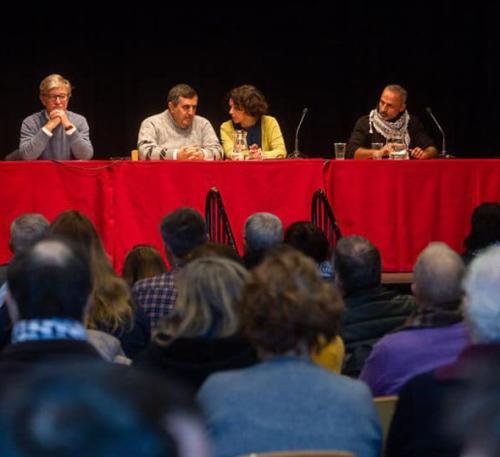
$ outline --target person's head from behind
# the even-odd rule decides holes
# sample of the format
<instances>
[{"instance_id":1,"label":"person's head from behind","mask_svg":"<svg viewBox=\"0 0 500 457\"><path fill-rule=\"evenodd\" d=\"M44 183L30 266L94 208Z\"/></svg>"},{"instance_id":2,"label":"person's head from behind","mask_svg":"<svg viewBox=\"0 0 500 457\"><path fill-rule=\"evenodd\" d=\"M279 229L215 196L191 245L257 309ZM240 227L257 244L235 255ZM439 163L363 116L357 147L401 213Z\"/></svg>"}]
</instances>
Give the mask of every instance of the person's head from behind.
<instances>
[{"instance_id":1,"label":"person's head from behind","mask_svg":"<svg viewBox=\"0 0 500 457\"><path fill-rule=\"evenodd\" d=\"M7 303L11 317L14 322L18 320L45 319L58 318L82 321L92 289L92 278L88 258L81 248L64 240L55 238L48 238L37 243L29 249L15 256L9 266L7 272L8 290Z\"/></svg>"},{"instance_id":2,"label":"person's head from behind","mask_svg":"<svg viewBox=\"0 0 500 457\"><path fill-rule=\"evenodd\" d=\"M463 283L464 293L463 308L465 316L465 321L470 330L473 341L487 343L500 341L500 247L494 246L487 249L473 260L468 269Z\"/></svg>"},{"instance_id":3,"label":"person's head from behind","mask_svg":"<svg viewBox=\"0 0 500 457\"><path fill-rule=\"evenodd\" d=\"M186 129L190 127L195 117L198 103L198 96L196 91L186 84L178 84L170 89L167 99L168 109L176 124L181 128Z\"/></svg>"},{"instance_id":4,"label":"person's head from behind","mask_svg":"<svg viewBox=\"0 0 500 457\"><path fill-rule=\"evenodd\" d=\"M159 340L164 336L198 337L210 338L227 337L236 334L240 329L240 304L243 287L248 276L247 270L238 263L230 259L214 256L202 257L191 261L179 272L176 278L177 299L175 308L176 314L164 325L160 323Z\"/></svg>"},{"instance_id":5,"label":"person's head from behind","mask_svg":"<svg viewBox=\"0 0 500 457\"><path fill-rule=\"evenodd\" d=\"M9 242L10 248L14 255L26 250L47 235L49 231L49 223L43 215L36 213L29 213L20 216L13 220L10 227L10 238Z\"/></svg>"},{"instance_id":6,"label":"person's head from behind","mask_svg":"<svg viewBox=\"0 0 500 457\"><path fill-rule=\"evenodd\" d=\"M252 126L262 115L267 114L268 108L268 104L263 94L255 87L251 85L242 85L231 90L228 95L229 113L234 123L239 124L245 128Z\"/></svg>"},{"instance_id":7,"label":"person's head from behind","mask_svg":"<svg viewBox=\"0 0 500 457\"><path fill-rule=\"evenodd\" d=\"M492 244L500 242L500 203L492 202L484 202L475 208L471 217L470 230L464 242L464 246L466 253L471 253L480 250Z\"/></svg>"},{"instance_id":8,"label":"person's head from behind","mask_svg":"<svg viewBox=\"0 0 500 457\"><path fill-rule=\"evenodd\" d=\"M154 247L150 245L136 245L128 252L124 261L122 276L131 288L138 280L160 275L168 270L163 259L159 251Z\"/></svg>"},{"instance_id":9,"label":"person's head from behind","mask_svg":"<svg viewBox=\"0 0 500 457\"><path fill-rule=\"evenodd\" d=\"M49 113L55 109L59 109L66 110L72 93L72 86L70 82L59 74L51 74L42 80L39 87L40 91L40 100L47 111Z\"/></svg>"},{"instance_id":10,"label":"person's head from behind","mask_svg":"<svg viewBox=\"0 0 500 457\"><path fill-rule=\"evenodd\" d=\"M284 243L288 244L312 258L318 263L320 263L330 258L328 238L320 228L309 222L303 221L299 221L292 224L286 229L284 237Z\"/></svg>"},{"instance_id":11,"label":"person's head from behind","mask_svg":"<svg viewBox=\"0 0 500 457\"><path fill-rule=\"evenodd\" d=\"M330 341L338 334L343 303L341 296L334 285L323 281L313 260L289 246L280 246L268 252L262 262L251 273L243 294L242 308L244 333L263 356L292 353L307 356L311 351L320 349L320 335L324 341Z\"/></svg>"},{"instance_id":12,"label":"person's head from behind","mask_svg":"<svg viewBox=\"0 0 500 457\"><path fill-rule=\"evenodd\" d=\"M407 92L403 87L399 85L392 84L385 87L381 95L378 105L378 111L384 120L390 121L393 120L406 110Z\"/></svg>"},{"instance_id":13,"label":"person's head from behind","mask_svg":"<svg viewBox=\"0 0 500 457\"><path fill-rule=\"evenodd\" d=\"M81 456L104 457L116 456L129 457L206 457L210 455L205 427L201 413L194 401L176 386L163 379L132 369L101 363L76 364L35 370L5 390L0 397L0 430L2 437L0 444L0 454L4 457L70 457Z\"/></svg>"},{"instance_id":14,"label":"person's head from behind","mask_svg":"<svg viewBox=\"0 0 500 457\"><path fill-rule=\"evenodd\" d=\"M92 262L98 259L101 260L107 259L107 257L101 240L94 225L87 216L80 212L75 210L68 210L59 214L51 224L50 231L53 235L61 236L71 240L76 243L81 244L89 253Z\"/></svg>"},{"instance_id":15,"label":"person's head from behind","mask_svg":"<svg viewBox=\"0 0 500 457\"><path fill-rule=\"evenodd\" d=\"M206 227L205 222L200 213L191 208L186 207L175 210L165 216L162 220L160 227L162 237L166 250L167 257L171 263L175 264L182 263L188 253L195 247L205 243L207 240Z\"/></svg>"},{"instance_id":16,"label":"person's head from behind","mask_svg":"<svg viewBox=\"0 0 500 457\"><path fill-rule=\"evenodd\" d=\"M412 291L416 301L421 309L436 309L449 310L453 311L458 309L462 296L462 281L465 271L465 267L463 261L460 256L447 245L441 242L432 242L420 253L415 264L413 275Z\"/></svg>"},{"instance_id":17,"label":"person's head from behind","mask_svg":"<svg viewBox=\"0 0 500 457\"><path fill-rule=\"evenodd\" d=\"M345 296L357 290L371 289L380 285L381 279L381 258L379 250L368 239L354 235L341 238L336 245L333 256L333 266L335 273L335 280Z\"/></svg>"},{"instance_id":18,"label":"person's head from behind","mask_svg":"<svg viewBox=\"0 0 500 457\"><path fill-rule=\"evenodd\" d=\"M253 213L246 221L244 228L244 236L245 252L264 252L281 243L283 239L283 229L281 220L275 214L264 212Z\"/></svg>"}]
</instances>

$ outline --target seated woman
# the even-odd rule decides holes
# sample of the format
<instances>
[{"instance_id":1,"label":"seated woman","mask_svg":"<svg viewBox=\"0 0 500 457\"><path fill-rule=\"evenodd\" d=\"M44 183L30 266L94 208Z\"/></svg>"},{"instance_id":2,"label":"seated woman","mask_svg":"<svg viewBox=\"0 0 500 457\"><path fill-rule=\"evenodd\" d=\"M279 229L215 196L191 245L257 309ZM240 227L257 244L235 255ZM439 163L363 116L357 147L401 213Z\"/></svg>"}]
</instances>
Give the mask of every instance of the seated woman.
<instances>
[{"instance_id":1,"label":"seated woman","mask_svg":"<svg viewBox=\"0 0 500 457\"><path fill-rule=\"evenodd\" d=\"M248 275L244 267L232 260L208 254L211 256L198 258L189 262L176 276L176 285L178 293L175 308L175 316L162 320L149 347L134 360L134 365L161 373L179 381L185 386L195 392L210 374L219 371L245 367L257 362L256 353L248 341L240 336L240 304L242 289Z\"/></svg>"},{"instance_id":2,"label":"seated woman","mask_svg":"<svg viewBox=\"0 0 500 457\"><path fill-rule=\"evenodd\" d=\"M119 339L126 355L131 358L148 344L150 337L149 321L142 308L137 308L133 305L129 288L123 279L117 276L108 258L98 234L92 222L84 215L78 211L70 210L62 213L52 222L50 229L52 234L59 235L82 245L89 254L94 284L91 303L88 308L85 324L88 329L99 331L112 335ZM95 338L96 333L91 331L94 335L93 342L97 345L101 345L101 339Z\"/></svg>"},{"instance_id":3,"label":"seated woman","mask_svg":"<svg viewBox=\"0 0 500 457\"><path fill-rule=\"evenodd\" d=\"M244 85L231 90L228 96L229 110L232 120L225 122L221 125L221 139L226 159L232 159L234 144L234 131L243 130L247 132L247 143L249 147L249 159L272 159L285 158L287 154L284 140L277 120L273 117L267 115L268 104L263 94L256 87L249 85Z\"/></svg>"},{"instance_id":4,"label":"seated woman","mask_svg":"<svg viewBox=\"0 0 500 457\"><path fill-rule=\"evenodd\" d=\"M347 450L364 457L380 456L381 429L368 387L360 381L341 376L316 365L310 359L311 351L322 344L319 335L324 335L323 343L330 340L338 334L341 312L343 308L342 299L334 285L322 280L315 262L291 247L283 246L267 254L262 263L253 270L244 290L242 306L244 332L257 349L262 362L247 368L217 373L209 377L197 395L205 411L217 456L231 456L270 451L309 449L324 450Z\"/></svg>"}]
</instances>

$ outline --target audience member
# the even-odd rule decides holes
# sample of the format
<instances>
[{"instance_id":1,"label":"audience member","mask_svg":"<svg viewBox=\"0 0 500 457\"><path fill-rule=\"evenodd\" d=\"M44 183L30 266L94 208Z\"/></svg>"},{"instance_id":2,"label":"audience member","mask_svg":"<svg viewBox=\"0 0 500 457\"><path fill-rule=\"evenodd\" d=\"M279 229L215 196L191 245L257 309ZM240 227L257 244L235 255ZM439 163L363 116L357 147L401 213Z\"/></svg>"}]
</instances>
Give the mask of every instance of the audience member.
<instances>
[{"instance_id":1,"label":"audience member","mask_svg":"<svg viewBox=\"0 0 500 457\"><path fill-rule=\"evenodd\" d=\"M16 218L11 224L9 246L12 253L15 256L28 249L48 234L49 228L49 224L47 220L43 215L36 213L27 213ZM8 288L6 278L8 263L0 267L1 284L0 291L0 349L4 347L10 340L12 325L5 303L5 299Z\"/></svg>"},{"instance_id":2,"label":"audience member","mask_svg":"<svg viewBox=\"0 0 500 457\"><path fill-rule=\"evenodd\" d=\"M399 331L383 337L374 347L362 370L360 378L370 386L374 396L390 395L397 394L403 385L414 376L455 360L468 341L467 333L463 323L460 307L462 295L461 283L465 270L461 257L442 242L432 242L420 254L415 265L412 289L418 308L417 312L409 318L404 328Z\"/></svg>"},{"instance_id":3,"label":"audience member","mask_svg":"<svg viewBox=\"0 0 500 457\"><path fill-rule=\"evenodd\" d=\"M224 244L212 242L207 242L203 244L196 247L189 252L186 257L186 261L189 262L192 260L202 257L208 257L215 256L229 259L234 261L239 264L243 263L242 259L236 250L236 249L231 246Z\"/></svg>"},{"instance_id":4,"label":"audience member","mask_svg":"<svg viewBox=\"0 0 500 457\"><path fill-rule=\"evenodd\" d=\"M475 208L472 214L469 233L464 242L464 250L463 257L466 264L470 263L473 258L484 249L489 246L500 243L500 203L492 202L484 202Z\"/></svg>"},{"instance_id":5,"label":"audience member","mask_svg":"<svg viewBox=\"0 0 500 457\"><path fill-rule=\"evenodd\" d=\"M346 357L342 373L352 376L358 376L366 359L370 353L374 344L384 335L403 325L407 318L416 308L414 301L410 296L402 295L381 285L381 276L382 264L379 250L368 240L359 236L347 236L339 240L334 251L333 262L336 283L343 295L346 308L341 321L341 335L346 346Z\"/></svg>"},{"instance_id":6,"label":"audience member","mask_svg":"<svg viewBox=\"0 0 500 457\"><path fill-rule=\"evenodd\" d=\"M360 118L356 123L347 146L347 157L358 159L372 159L377 153L387 157L392 150L390 140L398 138L404 142L409 150L411 158L418 159L428 159L436 156L438 152L433 141L426 132L420 121L416 116L410 115L406 109L407 91L399 85L388 85L383 89L377 108L372 110L369 114ZM381 150L372 149L372 144L378 142L384 144Z\"/></svg>"},{"instance_id":7,"label":"audience member","mask_svg":"<svg viewBox=\"0 0 500 457\"><path fill-rule=\"evenodd\" d=\"M16 255L9 264L7 277L9 290L6 300L11 319L14 324L10 345L0 352L0 372L3 378L12 377L15 381L19 381L19 375L31 369L37 364L62 363L76 359L102 359L94 347L87 342L87 335L82 322L92 289L92 276L88 259L79 246L73 246L64 241L53 239L47 239L38 242L32 247Z\"/></svg>"},{"instance_id":8,"label":"audience member","mask_svg":"<svg viewBox=\"0 0 500 457\"><path fill-rule=\"evenodd\" d=\"M232 159L234 144L234 132L241 129L247 133L247 143L249 147L249 159L268 159L285 158L287 154L284 140L278 122L274 117L267 115L268 104L263 94L255 87L251 85L242 85L231 90L228 96L229 112L231 119L221 125L221 136L224 152L227 159Z\"/></svg>"},{"instance_id":9,"label":"audience member","mask_svg":"<svg viewBox=\"0 0 500 457\"><path fill-rule=\"evenodd\" d=\"M246 221L244 228L244 263L246 267L250 269L256 266L261 260L267 251L281 243L283 239L283 229L281 220L272 213L261 212L252 214Z\"/></svg>"},{"instance_id":10,"label":"audience member","mask_svg":"<svg viewBox=\"0 0 500 457\"><path fill-rule=\"evenodd\" d=\"M257 362L256 354L251 345L240 334L240 308L241 292L248 274L245 268L232 260L212 255L196 259L187 264L176 277L176 288L178 292L175 308L175 315L160 322L153 341L146 351L133 361L139 366L155 369L171 377L176 378L196 391L211 373L248 366Z\"/></svg>"},{"instance_id":11,"label":"audience member","mask_svg":"<svg viewBox=\"0 0 500 457\"><path fill-rule=\"evenodd\" d=\"M89 252L94 285L92 296L85 321L86 327L95 331L91 333L101 332L100 337L91 339L96 344L101 343L112 336L118 338L127 357L132 357L148 344L150 337L150 331L148 319L144 311L132 303L130 290L124 280L117 276L103 247L102 242L92 222L84 215L78 211L70 210L60 214L51 224L51 233L62 236L81 244ZM117 346L112 342L110 347Z\"/></svg>"},{"instance_id":12,"label":"audience member","mask_svg":"<svg viewBox=\"0 0 500 457\"><path fill-rule=\"evenodd\" d=\"M333 272L330 260L331 255L329 243L327 237L321 229L313 224L305 221L299 221L292 224L286 229L284 237L284 242L289 245L297 249L305 254L315 260L319 268L321 276L325 279L333 279Z\"/></svg>"},{"instance_id":13,"label":"audience member","mask_svg":"<svg viewBox=\"0 0 500 457\"><path fill-rule=\"evenodd\" d=\"M211 453L201 412L191 399L177 387L155 377L127 368L106 364L79 363L74 365L37 371L20 379L6 389L0 397L0 454L4 457L74 457L81 456L104 457L209 457Z\"/></svg>"},{"instance_id":14,"label":"audience member","mask_svg":"<svg viewBox=\"0 0 500 457\"><path fill-rule=\"evenodd\" d=\"M472 261L466 275L463 285L465 292L463 303L466 324L471 338L471 344L464 349L453 363L439 367L433 371L422 374L412 379L401 389L399 399L391 426L387 444L387 456L392 457L401 457L419 455L425 456L438 455L446 457L459 455L459 444L446 432L450 427L449 419L443 413L446 409L445 401L448 395L455 394L456 401L452 402L456 408L464 400L462 391L455 390L465 387L483 377L484 371L479 367L486 366L488 371L498 367L500 352L500 247L494 246L487 249ZM485 438L491 429L483 422L469 422L471 434L476 438L482 435L476 435L482 424ZM469 444L482 445L478 451L487 452L489 444L496 446L496 441L485 441L481 443L474 439ZM493 397L489 400L491 408L497 398ZM429 345L429 340L422 340L422 344ZM498 376L495 381L498 393ZM479 453L465 455L483 455Z\"/></svg>"},{"instance_id":15,"label":"audience member","mask_svg":"<svg viewBox=\"0 0 500 457\"><path fill-rule=\"evenodd\" d=\"M227 457L254 452L306 449L346 449L361 457L379 456L381 443L381 430L369 391L363 383L328 371L311 362L309 355L320 343L320 334L330 341L338 332L342 299L332 284L322 280L313 261L291 247L285 246L268 253L262 263L254 269L244 291L242 308L244 331L259 352L262 362L248 368L217 373L209 377L197 395L206 412L208 423L214 442L216 457Z\"/></svg>"},{"instance_id":16,"label":"audience member","mask_svg":"<svg viewBox=\"0 0 500 457\"><path fill-rule=\"evenodd\" d=\"M52 74L43 79L40 85L40 100L45 109L39 112L35 113L24 119L21 127L18 157L10 157L25 160L41 159L46 160L67 160L74 159L87 160L93 157L93 149L89 135L89 128L86 118L67 109L69 100L72 94L72 85L68 80L57 74Z\"/></svg>"},{"instance_id":17,"label":"audience member","mask_svg":"<svg viewBox=\"0 0 500 457\"><path fill-rule=\"evenodd\" d=\"M186 84L179 84L170 89L167 99L167 111L146 118L141 125L138 137L138 147L141 160L151 160L155 159L168 160L210 160L223 158L223 151L214 129L208 120L203 117L196 115L198 104L198 96L195 90Z\"/></svg>"},{"instance_id":18,"label":"audience member","mask_svg":"<svg viewBox=\"0 0 500 457\"><path fill-rule=\"evenodd\" d=\"M167 268L163 259L159 251L154 247L150 245L137 245L128 252L124 261L122 276L131 289L138 280L157 276L166 272Z\"/></svg>"},{"instance_id":19,"label":"audience member","mask_svg":"<svg viewBox=\"0 0 500 457\"><path fill-rule=\"evenodd\" d=\"M207 241L206 227L203 218L195 209L185 207L177 209L165 216L161 223L160 229L168 261L173 268L169 271L158 276L138 281L134 286L132 290L135 303L145 311L149 319L151 329L155 330L161 317L168 316L173 313L176 298L175 277L179 270L184 266L187 256L191 250Z\"/></svg>"}]
</instances>

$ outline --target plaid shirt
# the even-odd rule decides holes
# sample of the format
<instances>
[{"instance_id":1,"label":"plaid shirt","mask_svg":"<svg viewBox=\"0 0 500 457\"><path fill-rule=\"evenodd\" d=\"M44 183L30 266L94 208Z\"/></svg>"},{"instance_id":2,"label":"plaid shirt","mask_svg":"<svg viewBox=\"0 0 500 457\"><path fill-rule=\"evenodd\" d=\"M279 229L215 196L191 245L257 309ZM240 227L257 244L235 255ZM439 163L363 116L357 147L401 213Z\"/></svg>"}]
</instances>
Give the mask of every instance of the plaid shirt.
<instances>
[{"instance_id":1,"label":"plaid shirt","mask_svg":"<svg viewBox=\"0 0 500 457\"><path fill-rule=\"evenodd\" d=\"M150 322L151 330L155 330L161 317L169 315L173 313L177 293L175 288L174 281L178 268L174 269L161 275L141 280L137 282L133 287L132 292L135 304L143 308L148 316Z\"/></svg>"}]
</instances>

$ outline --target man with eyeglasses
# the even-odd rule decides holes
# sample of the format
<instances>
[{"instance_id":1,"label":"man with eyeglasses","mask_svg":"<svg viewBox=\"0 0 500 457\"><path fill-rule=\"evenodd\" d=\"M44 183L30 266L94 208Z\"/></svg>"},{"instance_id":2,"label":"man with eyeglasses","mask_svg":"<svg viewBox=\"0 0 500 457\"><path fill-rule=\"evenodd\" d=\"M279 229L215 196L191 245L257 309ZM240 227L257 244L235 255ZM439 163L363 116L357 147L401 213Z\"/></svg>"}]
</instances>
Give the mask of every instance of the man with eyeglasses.
<instances>
[{"instance_id":1,"label":"man with eyeglasses","mask_svg":"<svg viewBox=\"0 0 500 457\"><path fill-rule=\"evenodd\" d=\"M178 84L170 90L167 99L167 111L146 118L141 125L138 137L138 147L141 160L216 160L224 158L222 147L212 126L206 118L196 115L198 103L198 96L195 90L186 84Z\"/></svg>"},{"instance_id":2,"label":"man with eyeglasses","mask_svg":"<svg viewBox=\"0 0 500 457\"><path fill-rule=\"evenodd\" d=\"M93 155L93 147L90 140L87 120L83 116L67 110L68 103L71 96L72 88L71 83L60 75L52 74L43 79L40 85L40 99L45 109L29 116L22 122L18 158L22 160L69 160L73 159L86 160L91 159Z\"/></svg>"}]
</instances>

